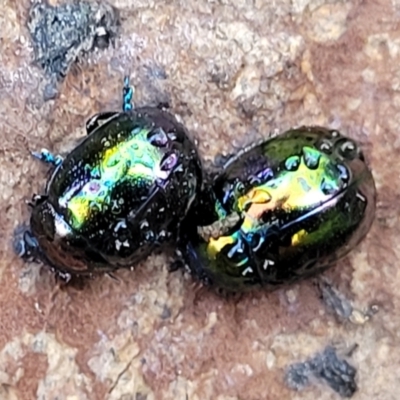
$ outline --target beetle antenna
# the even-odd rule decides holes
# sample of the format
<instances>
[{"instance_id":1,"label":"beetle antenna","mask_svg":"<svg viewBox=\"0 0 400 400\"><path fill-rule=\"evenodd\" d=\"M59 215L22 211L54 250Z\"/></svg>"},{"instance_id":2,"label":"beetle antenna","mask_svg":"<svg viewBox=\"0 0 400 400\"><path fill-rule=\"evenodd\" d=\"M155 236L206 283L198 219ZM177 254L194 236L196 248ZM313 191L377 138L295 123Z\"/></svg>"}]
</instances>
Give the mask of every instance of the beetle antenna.
<instances>
[{"instance_id":1,"label":"beetle antenna","mask_svg":"<svg viewBox=\"0 0 400 400\"><path fill-rule=\"evenodd\" d=\"M122 107L124 112L126 112L131 111L134 107L132 100L134 92L134 90L130 85L129 76L125 76L124 81L123 94L122 99L123 103Z\"/></svg>"}]
</instances>

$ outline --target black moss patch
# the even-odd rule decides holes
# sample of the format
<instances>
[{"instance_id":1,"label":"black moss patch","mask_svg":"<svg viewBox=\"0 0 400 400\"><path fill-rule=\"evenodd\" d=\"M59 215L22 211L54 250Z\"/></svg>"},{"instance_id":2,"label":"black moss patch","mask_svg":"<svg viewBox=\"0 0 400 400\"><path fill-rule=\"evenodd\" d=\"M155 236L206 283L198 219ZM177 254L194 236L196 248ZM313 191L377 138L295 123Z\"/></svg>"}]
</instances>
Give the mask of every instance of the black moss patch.
<instances>
[{"instance_id":1,"label":"black moss patch","mask_svg":"<svg viewBox=\"0 0 400 400\"><path fill-rule=\"evenodd\" d=\"M323 352L318 354L314 357L304 362L291 365L286 372L285 380L287 384L291 389L302 390L314 380L322 381L328 385L341 396L348 398L352 397L357 390L357 386L355 381L356 369L345 360L338 357L336 351L333 347L328 346Z\"/></svg>"},{"instance_id":2,"label":"black moss patch","mask_svg":"<svg viewBox=\"0 0 400 400\"><path fill-rule=\"evenodd\" d=\"M60 79L66 75L72 63L76 61L79 55L97 48L107 48L117 33L119 22L119 15L113 7L104 2L99 3L78 1L73 3L54 7L47 4L36 3L32 5L29 14L28 29L30 33L35 54L35 61L53 78ZM53 98L54 93L50 89L48 98Z\"/></svg>"}]
</instances>

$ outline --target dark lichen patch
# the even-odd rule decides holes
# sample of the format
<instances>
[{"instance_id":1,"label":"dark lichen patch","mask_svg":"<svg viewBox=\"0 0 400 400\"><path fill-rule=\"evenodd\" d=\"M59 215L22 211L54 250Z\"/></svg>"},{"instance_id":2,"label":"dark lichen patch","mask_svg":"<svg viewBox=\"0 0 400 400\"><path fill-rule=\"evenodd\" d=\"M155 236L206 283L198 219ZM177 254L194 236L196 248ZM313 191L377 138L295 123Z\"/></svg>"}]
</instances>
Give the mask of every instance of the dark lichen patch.
<instances>
[{"instance_id":1,"label":"dark lichen patch","mask_svg":"<svg viewBox=\"0 0 400 400\"><path fill-rule=\"evenodd\" d=\"M107 48L112 38L116 35L119 24L119 16L115 9L106 3L102 3L78 1L70 4L69 3L54 7L50 5L37 3L33 4L29 12L28 29L30 33L35 54L35 60L49 75L61 78L66 75L72 63L76 61L79 55L97 48Z\"/></svg>"},{"instance_id":2,"label":"dark lichen patch","mask_svg":"<svg viewBox=\"0 0 400 400\"><path fill-rule=\"evenodd\" d=\"M379 305L373 304L365 310L361 310L354 307L351 301L340 291L325 279L319 279L318 285L321 295L322 300L326 306L335 316L340 323L349 322L358 325L367 323L379 310Z\"/></svg>"},{"instance_id":3,"label":"dark lichen patch","mask_svg":"<svg viewBox=\"0 0 400 400\"><path fill-rule=\"evenodd\" d=\"M286 372L285 380L287 385L292 389L301 390L310 384L313 379L323 381L342 397L351 398L357 390L357 386L355 380L357 370L345 360L339 358L334 347L328 346L323 352L318 354L314 357L304 362L291 365Z\"/></svg>"},{"instance_id":4,"label":"dark lichen patch","mask_svg":"<svg viewBox=\"0 0 400 400\"><path fill-rule=\"evenodd\" d=\"M353 310L353 306L347 298L328 282L324 280L319 280L319 287L321 295L323 301L329 309L333 311L336 316L341 320L347 320L351 317Z\"/></svg>"}]
</instances>

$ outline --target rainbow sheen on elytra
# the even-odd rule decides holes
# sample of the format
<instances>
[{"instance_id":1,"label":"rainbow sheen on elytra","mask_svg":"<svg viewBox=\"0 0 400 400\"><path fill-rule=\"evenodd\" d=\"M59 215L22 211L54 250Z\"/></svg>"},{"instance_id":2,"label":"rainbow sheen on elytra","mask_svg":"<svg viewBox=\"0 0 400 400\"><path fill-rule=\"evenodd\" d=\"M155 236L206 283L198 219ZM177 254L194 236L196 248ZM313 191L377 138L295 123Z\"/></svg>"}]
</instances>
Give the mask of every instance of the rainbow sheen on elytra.
<instances>
[{"instance_id":1,"label":"rainbow sheen on elytra","mask_svg":"<svg viewBox=\"0 0 400 400\"><path fill-rule=\"evenodd\" d=\"M137 128L121 141L113 143L108 139L103 140L105 150L99 154L94 163L84 165L91 177L86 183L82 181L66 190L59 198L59 204L67 209L66 221L75 229L83 233L86 227L94 223L97 214L109 210L114 214L120 213L125 201L124 196L118 196L116 190L122 181L128 182L133 186L150 186L156 180L167 180L172 169L161 170L160 165L163 160L163 153L148 141L148 136L151 131L147 129Z\"/></svg>"},{"instance_id":2,"label":"rainbow sheen on elytra","mask_svg":"<svg viewBox=\"0 0 400 400\"><path fill-rule=\"evenodd\" d=\"M373 221L375 209L375 187L372 175L357 144L336 131L319 128L298 128L250 147L228 160L222 171L214 180L210 189L204 192L198 208L190 219L196 217L200 225L196 231L189 229L181 249L185 261L194 274L204 281L228 289L236 290L257 285L265 286L286 283L321 272L343 257L365 237Z\"/></svg>"},{"instance_id":3,"label":"rainbow sheen on elytra","mask_svg":"<svg viewBox=\"0 0 400 400\"><path fill-rule=\"evenodd\" d=\"M186 129L170 114L160 109L147 107L134 110L126 100L130 100L132 93L125 85L124 92L124 111L98 114L90 119L87 124L88 136L64 158L52 156L47 150L34 154L40 159L55 166L47 185L45 194L34 198L29 231L25 235L22 254L41 259L61 274L84 274L100 271L109 271L119 267L130 267L144 258L153 250L172 240L191 205L201 184L202 174L200 162L194 145L189 138Z\"/></svg>"}]
</instances>

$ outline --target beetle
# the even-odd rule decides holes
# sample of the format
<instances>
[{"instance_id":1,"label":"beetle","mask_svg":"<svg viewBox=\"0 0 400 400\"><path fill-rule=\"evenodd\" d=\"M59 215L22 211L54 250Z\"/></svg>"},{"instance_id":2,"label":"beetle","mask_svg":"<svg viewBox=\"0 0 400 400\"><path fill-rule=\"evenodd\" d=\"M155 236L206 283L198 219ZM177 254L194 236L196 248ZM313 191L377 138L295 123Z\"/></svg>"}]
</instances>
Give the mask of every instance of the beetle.
<instances>
[{"instance_id":1,"label":"beetle","mask_svg":"<svg viewBox=\"0 0 400 400\"><path fill-rule=\"evenodd\" d=\"M53 155L45 149L32 155L52 165L54 169L47 183L44 195L33 196L30 224L19 247L21 255L41 260L67 279L72 275L111 271L120 267L131 267L149 255L154 249L159 248L171 241L179 228L179 224L190 208L202 182L202 167L196 148L186 129L173 115L162 109L150 107L134 108L131 103L133 91L129 84L129 78L125 78L123 93L123 111L99 113L88 120L86 127L88 135L65 157Z\"/></svg>"},{"instance_id":2,"label":"beetle","mask_svg":"<svg viewBox=\"0 0 400 400\"><path fill-rule=\"evenodd\" d=\"M325 270L347 254L365 237L371 226L375 214L376 192L373 176L366 163L358 143L336 131L318 127L301 127L251 145L229 159L199 197L197 206L187 218L186 227L180 240L178 255L193 275L205 283L230 291L246 290L255 287L274 287L314 275ZM194 229L192 221L197 221L198 227Z\"/></svg>"}]
</instances>

